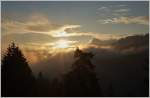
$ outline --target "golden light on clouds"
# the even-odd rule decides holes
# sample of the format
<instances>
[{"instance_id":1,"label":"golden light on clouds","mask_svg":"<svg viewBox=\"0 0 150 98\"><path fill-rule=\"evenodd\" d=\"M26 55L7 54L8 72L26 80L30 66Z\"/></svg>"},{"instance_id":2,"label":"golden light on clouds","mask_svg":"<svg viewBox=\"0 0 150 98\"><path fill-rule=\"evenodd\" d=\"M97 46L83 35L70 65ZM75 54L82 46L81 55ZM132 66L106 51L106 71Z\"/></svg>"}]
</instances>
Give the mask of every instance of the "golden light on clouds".
<instances>
[{"instance_id":1,"label":"golden light on clouds","mask_svg":"<svg viewBox=\"0 0 150 98\"><path fill-rule=\"evenodd\" d=\"M28 15L27 19L26 19L22 21L10 19L2 19L2 29L6 30L5 31L5 34L20 33L18 34L27 33L40 33L55 36L55 35L59 37L60 36L65 36L66 30L70 30L78 28L82 27L81 26L76 24L64 24L57 22L52 21L47 17L41 14L33 14L29 16ZM59 32L61 33L58 33ZM63 35L60 35L61 34Z\"/></svg>"},{"instance_id":2,"label":"golden light on clouds","mask_svg":"<svg viewBox=\"0 0 150 98\"><path fill-rule=\"evenodd\" d=\"M66 40L60 40L56 42L55 45L56 48L68 48L69 46L69 42Z\"/></svg>"},{"instance_id":3,"label":"golden light on clouds","mask_svg":"<svg viewBox=\"0 0 150 98\"><path fill-rule=\"evenodd\" d=\"M85 25L72 23L72 24L65 23L61 23L54 21L53 21L49 18L41 14L32 14L31 16L27 17L27 19L21 21L17 20L7 19L2 19L2 29L3 35L2 40L3 50L5 50L10 42L13 41L21 46L26 52L25 53L26 57L29 58L30 63L36 63L50 57L49 55L53 56L54 55L61 52L65 53L73 51L77 48L75 47L80 47L80 49L85 49L90 47L99 48L109 48L109 46L102 46L94 45L89 42L95 38L101 41L102 39L102 41L106 40L119 39L128 35L121 33L123 34L118 34L99 32L85 31L79 30L86 27L83 26ZM139 23L143 24L147 21L148 17L141 17L135 18L137 17L131 17L134 18L134 22L132 19L132 23ZM127 18L121 18L117 20L114 20L115 23L125 23L129 24L127 20L130 20ZM27 51L28 50L33 50L31 51Z\"/></svg>"}]
</instances>

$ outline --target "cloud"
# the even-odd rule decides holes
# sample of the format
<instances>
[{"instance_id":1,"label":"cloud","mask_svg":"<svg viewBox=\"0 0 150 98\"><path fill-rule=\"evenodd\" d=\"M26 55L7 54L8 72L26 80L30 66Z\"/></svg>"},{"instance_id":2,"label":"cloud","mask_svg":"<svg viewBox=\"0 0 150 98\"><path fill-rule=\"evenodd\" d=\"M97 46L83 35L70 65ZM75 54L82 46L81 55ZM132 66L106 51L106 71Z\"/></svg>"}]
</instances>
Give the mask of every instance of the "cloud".
<instances>
[{"instance_id":1,"label":"cloud","mask_svg":"<svg viewBox=\"0 0 150 98\"><path fill-rule=\"evenodd\" d=\"M36 15L32 15L24 20L22 21L3 19L2 22L2 29L7 33L26 33L30 32L35 33L43 33L51 35L56 32L60 32L64 31L68 29L73 29L81 27L79 26L81 25L67 24L61 24L53 22L48 19L49 18L43 15L37 14Z\"/></svg>"},{"instance_id":2,"label":"cloud","mask_svg":"<svg viewBox=\"0 0 150 98\"><path fill-rule=\"evenodd\" d=\"M98 8L96 13L100 15L106 15L110 13L112 11L110 7L109 6L107 7L103 6Z\"/></svg>"},{"instance_id":3,"label":"cloud","mask_svg":"<svg viewBox=\"0 0 150 98\"><path fill-rule=\"evenodd\" d=\"M124 16L124 17L128 16L128 13L127 12L117 13L116 12L111 14L113 15L111 16L115 17L119 17Z\"/></svg>"},{"instance_id":4,"label":"cloud","mask_svg":"<svg viewBox=\"0 0 150 98\"><path fill-rule=\"evenodd\" d=\"M67 36L70 36L67 38L77 38L77 40L85 40L86 39L91 40L92 38L96 38L102 40L108 40L113 39L117 39L127 36L126 34L114 34L106 33L102 33L98 32L100 33L92 32L80 32L76 33L71 33ZM87 41L86 42L87 44Z\"/></svg>"},{"instance_id":5,"label":"cloud","mask_svg":"<svg viewBox=\"0 0 150 98\"><path fill-rule=\"evenodd\" d=\"M122 13L127 12L131 10L128 9L118 9L113 12Z\"/></svg>"},{"instance_id":6,"label":"cloud","mask_svg":"<svg viewBox=\"0 0 150 98\"><path fill-rule=\"evenodd\" d=\"M116 7L126 7L128 5L119 5Z\"/></svg>"},{"instance_id":7,"label":"cloud","mask_svg":"<svg viewBox=\"0 0 150 98\"><path fill-rule=\"evenodd\" d=\"M40 33L14 33L10 34L2 35L2 51L7 49L8 45L13 41L24 49L24 48L37 49L49 49L53 48L56 42L63 39L68 41L68 42L71 47L74 46L78 46L82 44L86 45L92 40L90 39L97 38L101 40L117 39L122 37L121 35L111 34L106 34L90 32L75 32L73 33L68 33L68 36L58 37L51 36L46 34Z\"/></svg>"},{"instance_id":8,"label":"cloud","mask_svg":"<svg viewBox=\"0 0 150 98\"><path fill-rule=\"evenodd\" d=\"M58 30L63 31L67 31L65 32L71 33L74 29L82 27L79 25L64 25L63 27Z\"/></svg>"},{"instance_id":9,"label":"cloud","mask_svg":"<svg viewBox=\"0 0 150 98\"><path fill-rule=\"evenodd\" d=\"M9 33L23 33L34 32L38 33L39 32L48 32L54 30L55 30L62 27L63 26L58 24L47 22L49 21L43 20L45 21L38 19L40 20L35 21L37 20L30 20L22 22L11 20L4 20L2 23L2 28L8 32Z\"/></svg>"},{"instance_id":10,"label":"cloud","mask_svg":"<svg viewBox=\"0 0 150 98\"><path fill-rule=\"evenodd\" d=\"M58 24L47 22L49 23L47 23L43 21L39 22L33 22L25 23L25 26L24 24L25 29L29 31L30 32L47 32L58 29L62 27L63 26Z\"/></svg>"},{"instance_id":11,"label":"cloud","mask_svg":"<svg viewBox=\"0 0 150 98\"><path fill-rule=\"evenodd\" d=\"M11 34L3 35L2 38L2 43L3 41L6 45L6 43L11 43L9 42L14 41L21 44L32 43L37 43L42 44L50 42L53 42L57 40L57 39L51 36L46 34L36 33L22 33L24 34L20 33L22 34L18 33L13 34L15 33Z\"/></svg>"},{"instance_id":12,"label":"cloud","mask_svg":"<svg viewBox=\"0 0 150 98\"><path fill-rule=\"evenodd\" d=\"M70 29L82 27L79 25L66 25L62 28L65 30L66 29L72 28Z\"/></svg>"},{"instance_id":13,"label":"cloud","mask_svg":"<svg viewBox=\"0 0 150 98\"><path fill-rule=\"evenodd\" d=\"M4 29L7 33L10 32L14 32L12 33L17 32L21 32L23 28L22 26L23 24L19 22L11 20L2 20L2 29ZM17 30L17 28L18 28L18 29Z\"/></svg>"},{"instance_id":14,"label":"cloud","mask_svg":"<svg viewBox=\"0 0 150 98\"><path fill-rule=\"evenodd\" d=\"M123 8L119 9L113 10L112 15L113 17L117 17L126 16L129 14L130 9L126 8Z\"/></svg>"},{"instance_id":15,"label":"cloud","mask_svg":"<svg viewBox=\"0 0 150 98\"><path fill-rule=\"evenodd\" d=\"M106 19L104 18L110 17L108 18L112 17L110 18L123 16L129 15L128 14L130 10L130 9L125 6L127 5L110 5L108 6L104 6L97 9L98 11L95 13L99 14L100 17Z\"/></svg>"},{"instance_id":16,"label":"cloud","mask_svg":"<svg viewBox=\"0 0 150 98\"><path fill-rule=\"evenodd\" d=\"M149 25L149 17L147 16L131 16L129 17L123 17L108 19L102 20L98 20L102 23L105 24L111 23L116 24L136 24Z\"/></svg>"},{"instance_id":17,"label":"cloud","mask_svg":"<svg viewBox=\"0 0 150 98\"><path fill-rule=\"evenodd\" d=\"M105 10L109 8L107 7L103 7L105 6L98 8L99 12L101 10Z\"/></svg>"}]
</instances>

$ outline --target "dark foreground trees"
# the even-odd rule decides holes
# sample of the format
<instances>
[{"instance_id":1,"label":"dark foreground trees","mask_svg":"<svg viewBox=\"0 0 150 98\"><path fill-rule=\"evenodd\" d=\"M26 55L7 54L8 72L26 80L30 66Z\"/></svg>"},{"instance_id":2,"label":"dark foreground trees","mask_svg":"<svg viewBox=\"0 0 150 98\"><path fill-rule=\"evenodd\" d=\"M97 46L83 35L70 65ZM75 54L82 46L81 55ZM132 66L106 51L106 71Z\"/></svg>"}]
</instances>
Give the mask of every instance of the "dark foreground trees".
<instances>
[{"instance_id":1,"label":"dark foreground trees","mask_svg":"<svg viewBox=\"0 0 150 98\"><path fill-rule=\"evenodd\" d=\"M74 58L75 62L72 65L69 72L66 72L63 76L58 78L52 79L45 78L43 74L45 72L40 72L38 76L38 77L35 78L27 62L20 49L13 43L8 47L8 48L2 60L1 71L1 93L2 97L8 97L6 96L13 97L23 97L27 96L32 97L32 96L37 97L61 97L65 96L76 97L92 97L96 96L101 97L99 96L114 97L120 95L119 93L123 93L122 96L130 96L128 97L135 96L149 96L149 68L148 63L149 65L149 59L148 50L140 53L136 54L129 55L113 59L107 59L102 61L106 63L101 63L99 64L104 66L109 65L119 65L123 66L135 64L138 66L141 65L144 71L144 73L143 78L139 78L140 81L137 81L139 85L140 89L144 88L138 92L134 89L136 91L130 91L126 90L124 93L124 91L116 92L118 91L114 89L119 86L115 85L118 80L107 85L106 89L103 88L103 94L101 91L98 80L96 76L95 67L92 63L91 60L94 55L90 52L86 52L81 50L77 48L75 52L74 53ZM120 69L115 69L118 70ZM133 72L135 71L134 69ZM121 89L122 90L125 88Z\"/></svg>"},{"instance_id":2,"label":"dark foreground trees","mask_svg":"<svg viewBox=\"0 0 150 98\"><path fill-rule=\"evenodd\" d=\"M2 62L1 70L1 74L2 82L1 80L2 90L2 96L15 96L13 97L18 96L34 96L34 89L33 91L35 79L30 68L29 67L28 63L22 53L20 49L13 43L8 47L7 52L4 56Z\"/></svg>"},{"instance_id":3,"label":"dark foreground trees","mask_svg":"<svg viewBox=\"0 0 150 98\"><path fill-rule=\"evenodd\" d=\"M66 74L60 79L56 78L50 81L48 79L44 78L43 74L40 72L37 78L34 77L31 69L30 68L26 59L19 48L13 43L8 47L8 48L2 60L1 73L1 77L2 83L1 81L2 89L2 96L15 97L23 97L27 96L31 97L33 96L48 97L52 96L56 97L63 96L69 96L73 97L78 96L78 97L95 96L102 96L101 93L100 89L94 68L94 66L91 62L91 58L93 57L93 53L87 53L82 51L77 48L77 49L74 54L75 59L76 59L72 66L71 71Z\"/></svg>"},{"instance_id":4,"label":"dark foreground trees","mask_svg":"<svg viewBox=\"0 0 150 98\"><path fill-rule=\"evenodd\" d=\"M77 58L75 62L73 63L71 71L65 75L64 80L64 82L65 96L69 96L74 97L74 96L79 97L94 96L92 97L96 96L99 97L97 96L102 96L100 89L100 87L98 83L98 79L97 79L94 67L95 67L91 62L91 60L94 55L90 52L87 53L82 51L78 48L77 48L74 54L74 57Z\"/></svg>"}]
</instances>

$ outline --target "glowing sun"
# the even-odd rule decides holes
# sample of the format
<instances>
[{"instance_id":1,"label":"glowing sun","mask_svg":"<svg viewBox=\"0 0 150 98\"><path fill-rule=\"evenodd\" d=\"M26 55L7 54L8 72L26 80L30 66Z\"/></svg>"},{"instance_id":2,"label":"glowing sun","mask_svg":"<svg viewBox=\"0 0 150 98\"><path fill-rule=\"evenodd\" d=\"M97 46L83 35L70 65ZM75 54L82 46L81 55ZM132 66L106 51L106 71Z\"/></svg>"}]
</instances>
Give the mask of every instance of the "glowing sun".
<instances>
[{"instance_id":1,"label":"glowing sun","mask_svg":"<svg viewBox=\"0 0 150 98\"><path fill-rule=\"evenodd\" d=\"M56 42L55 47L58 48L68 48L69 46L69 44L67 40L60 40Z\"/></svg>"}]
</instances>

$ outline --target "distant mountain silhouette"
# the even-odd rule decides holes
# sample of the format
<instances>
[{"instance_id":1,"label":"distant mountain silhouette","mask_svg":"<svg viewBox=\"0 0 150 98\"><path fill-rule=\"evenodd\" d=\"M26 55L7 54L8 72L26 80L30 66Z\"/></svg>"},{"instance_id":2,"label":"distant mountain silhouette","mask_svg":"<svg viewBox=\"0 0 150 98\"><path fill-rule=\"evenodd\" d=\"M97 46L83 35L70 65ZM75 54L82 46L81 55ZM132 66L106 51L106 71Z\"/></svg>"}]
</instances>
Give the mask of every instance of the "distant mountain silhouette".
<instances>
[{"instance_id":1,"label":"distant mountain silhouette","mask_svg":"<svg viewBox=\"0 0 150 98\"><path fill-rule=\"evenodd\" d=\"M144 34L146 35L141 35L127 36L129 37L122 38L112 44L112 46L116 49L122 50L122 49L137 48L148 48L149 44L149 34Z\"/></svg>"},{"instance_id":2,"label":"distant mountain silhouette","mask_svg":"<svg viewBox=\"0 0 150 98\"><path fill-rule=\"evenodd\" d=\"M136 35L128 36L123 38L117 39L119 40L114 39L110 40L100 40L96 38L93 38L90 44L99 45L99 46L103 46L107 45L105 46L109 45L107 46L112 46L112 48L119 50L129 49L133 48L131 49L140 49L138 48L142 49L141 48L143 49L148 48L149 44L149 35L148 33L144 35Z\"/></svg>"}]
</instances>

